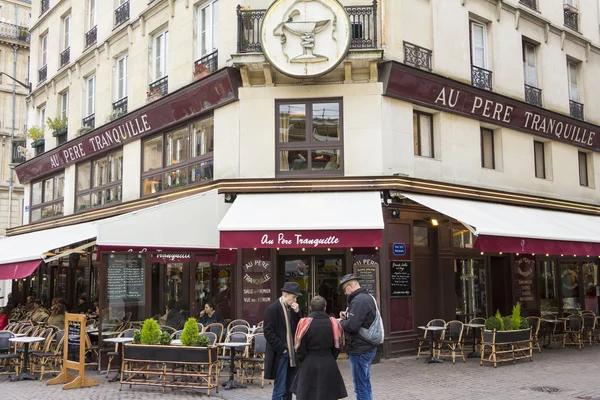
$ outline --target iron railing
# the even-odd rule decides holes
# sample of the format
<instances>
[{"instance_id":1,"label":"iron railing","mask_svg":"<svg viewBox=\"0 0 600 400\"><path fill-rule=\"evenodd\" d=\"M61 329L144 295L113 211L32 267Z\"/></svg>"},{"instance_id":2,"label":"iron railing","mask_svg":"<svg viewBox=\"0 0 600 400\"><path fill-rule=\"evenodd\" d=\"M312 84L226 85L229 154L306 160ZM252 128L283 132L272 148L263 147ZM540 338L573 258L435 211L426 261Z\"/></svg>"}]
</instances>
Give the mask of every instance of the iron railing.
<instances>
[{"instance_id":1,"label":"iron railing","mask_svg":"<svg viewBox=\"0 0 600 400\"><path fill-rule=\"evenodd\" d=\"M537 1L535 0L520 0L519 2L524 5L534 10L537 10Z\"/></svg>"},{"instance_id":2,"label":"iron railing","mask_svg":"<svg viewBox=\"0 0 600 400\"><path fill-rule=\"evenodd\" d=\"M525 95L525 101L530 104L542 107L542 90L532 86L526 84L524 85Z\"/></svg>"},{"instance_id":3,"label":"iron railing","mask_svg":"<svg viewBox=\"0 0 600 400\"><path fill-rule=\"evenodd\" d=\"M128 100L128 96L123 98L113 103L112 106L113 111L115 111L119 110L123 115L127 113Z\"/></svg>"},{"instance_id":4,"label":"iron railing","mask_svg":"<svg viewBox=\"0 0 600 400\"><path fill-rule=\"evenodd\" d=\"M70 63L70 47L61 52L60 57L60 66L61 68Z\"/></svg>"},{"instance_id":5,"label":"iron railing","mask_svg":"<svg viewBox=\"0 0 600 400\"><path fill-rule=\"evenodd\" d=\"M201 58L194 63L194 69L200 65L202 65L211 72L215 72L218 68L218 50L217 50L212 53L206 55Z\"/></svg>"},{"instance_id":6,"label":"iron railing","mask_svg":"<svg viewBox=\"0 0 600 400\"><path fill-rule=\"evenodd\" d=\"M44 65L38 72L38 83L44 82L47 78L47 65Z\"/></svg>"},{"instance_id":7,"label":"iron railing","mask_svg":"<svg viewBox=\"0 0 600 400\"><path fill-rule=\"evenodd\" d=\"M89 30L85 35L85 48L87 48L93 45L97 42L97 26L95 26Z\"/></svg>"},{"instance_id":8,"label":"iron railing","mask_svg":"<svg viewBox=\"0 0 600 400\"><path fill-rule=\"evenodd\" d=\"M26 161L26 141L14 141L13 143L12 156L12 163L14 164L18 164L22 163Z\"/></svg>"},{"instance_id":9,"label":"iron railing","mask_svg":"<svg viewBox=\"0 0 600 400\"><path fill-rule=\"evenodd\" d=\"M570 109L570 116L577 119L582 120L584 120L584 104L571 100L569 101Z\"/></svg>"},{"instance_id":10,"label":"iron railing","mask_svg":"<svg viewBox=\"0 0 600 400\"><path fill-rule=\"evenodd\" d=\"M151 93L158 89L162 94L164 96L168 94L168 76L164 76L166 77L161 78L154 82L149 85L149 93Z\"/></svg>"},{"instance_id":11,"label":"iron railing","mask_svg":"<svg viewBox=\"0 0 600 400\"><path fill-rule=\"evenodd\" d=\"M476 87L490 91L492 90L492 71L472 65L471 68L471 75L472 85Z\"/></svg>"},{"instance_id":12,"label":"iron railing","mask_svg":"<svg viewBox=\"0 0 600 400\"><path fill-rule=\"evenodd\" d=\"M115 10L115 26L118 26L130 19L130 1L127 1L124 3Z\"/></svg>"},{"instance_id":13,"label":"iron railing","mask_svg":"<svg viewBox=\"0 0 600 400\"><path fill-rule=\"evenodd\" d=\"M82 127L96 128L95 127L95 114L92 114L88 116L82 119Z\"/></svg>"},{"instance_id":14,"label":"iron railing","mask_svg":"<svg viewBox=\"0 0 600 400\"><path fill-rule=\"evenodd\" d=\"M432 51L414 44L405 41L403 42L404 48L404 63L418 68L427 70L432 72Z\"/></svg>"},{"instance_id":15,"label":"iron railing","mask_svg":"<svg viewBox=\"0 0 600 400\"><path fill-rule=\"evenodd\" d=\"M4 37L4 38L22 41L28 43L30 42L30 34L27 27L20 26L4 22L0 22L0 37Z\"/></svg>"},{"instance_id":16,"label":"iron railing","mask_svg":"<svg viewBox=\"0 0 600 400\"><path fill-rule=\"evenodd\" d=\"M40 16L44 14L49 8L49 0L41 0L41 9Z\"/></svg>"},{"instance_id":17,"label":"iron railing","mask_svg":"<svg viewBox=\"0 0 600 400\"><path fill-rule=\"evenodd\" d=\"M371 48L377 48L378 44L377 10L378 6L377 0L373 0L372 5L358 6L349 6L345 7L350 19L351 39L350 49ZM237 6L238 44L238 53L262 52L260 41L260 31L266 12L264 9L244 9L239 5Z\"/></svg>"},{"instance_id":18,"label":"iron railing","mask_svg":"<svg viewBox=\"0 0 600 400\"><path fill-rule=\"evenodd\" d=\"M568 9L564 9L564 25L569 28L575 31L578 31L578 13L574 11Z\"/></svg>"}]
</instances>

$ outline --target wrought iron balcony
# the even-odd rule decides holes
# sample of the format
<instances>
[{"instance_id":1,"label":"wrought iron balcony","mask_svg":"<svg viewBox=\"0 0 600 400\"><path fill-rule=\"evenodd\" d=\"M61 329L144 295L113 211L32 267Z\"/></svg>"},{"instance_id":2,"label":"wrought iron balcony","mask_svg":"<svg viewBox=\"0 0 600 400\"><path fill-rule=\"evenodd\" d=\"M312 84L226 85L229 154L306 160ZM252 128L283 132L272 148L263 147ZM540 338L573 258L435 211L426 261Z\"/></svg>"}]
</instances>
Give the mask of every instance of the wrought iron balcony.
<instances>
[{"instance_id":1,"label":"wrought iron balcony","mask_svg":"<svg viewBox=\"0 0 600 400\"><path fill-rule=\"evenodd\" d=\"M526 84L524 85L525 91L525 101L530 104L542 107L542 90L532 86Z\"/></svg>"},{"instance_id":2,"label":"wrought iron balcony","mask_svg":"<svg viewBox=\"0 0 600 400\"><path fill-rule=\"evenodd\" d=\"M206 55L198 60L194 63L194 68L199 67L197 66L202 65L211 72L215 72L218 68L218 50L217 50L212 53Z\"/></svg>"},{"instance_id":3,"label":"wrought iron balcony","mask_svg":"<svg viewBox=\"0 0 600 400\"><path fill-rule=\"evenodd\" d=\"M377 34L378 30L377 25L377 0L373 0L372 5L356 6L349 6L345 7L347 13L348 13L351 25L351 49L372 48L377 48L378 44ZM262 52L260 41L260 29L266 13L266 9L244 9L239 5L237 6L238 44L238 53Z\"/></svg>"},{"instance_id":4,"label":"wrought iron balcony","mask_svg":"<svg viewBox=\"0 0 600 400\"><path fill-rule=\"evenodd\" d=\"M570 116L577 119L582 120L584 120L584 105L578 102L571 100L570 101Z\"/></svg>"},{"instance_id":5,"label":"wrought iron balcony","mask_svg":"<svg viewBox=\"0 0 600 400\"><path fill-rule=\"evenodd\" d=\"M537 7L536 0L521 0L518 2L534 10L537 10Z\"/></svg>"},{"instance_id":6,"label":"wrought iron balcony","mask_svg":"<svg viewBox=\"0 0 600 400\"><path fill-rule=\"evenodd\" d=\"M95 26L89 30L85 35L85 48L87 48L93 45L97 42L97 26Z\"/></svg>"},{"instance_id":7,"label":"wrought iron balcony","mask_svg":"<svg viewBox=\"0 0 600 400\"><path fill-rule=\"evenodd\" d=\"M129 20L130 16L130 1L127 1L124 3L115 10L115 26L118 26L125 22Z\"/></svg>"},{"instance_id":8,"label":"wrought iron balcony","mask_svg":"<svg viewBox=\"0 0 600 400\"><path fill-rule=\"evenodd\" d=\"M120 111L123 115L127 113L128 99L128 97L125 97L113 103L112 106L113 111Z\"/></svg>"},{"instance_id":9,"label":"wrought iron balcony","mask_svg":"<svg viewBox=\"0 0 600 400\"><path fill-rule=\"evenodd\" d=\"M88 116L82 119L82 126L84 127L95 128L95 114L92 114Z\"/></svg>"},{"instance_id":10,"label":"wrought iron balcony","mask_svg":"<svg viewBox=\"0 0 600 400\"><path fill-rule=\"evenodd\" d=\"M14 164L18 164L22 163L26 161L26 141L14 141L13 143L12 156L12 163Z\"/></svg>"},{"instance_id":11,"label":"wrought iron balcony","mask_svg":"<svg viewBox=\"0 0 600 400\"><path fill-rule=\"evenodd\" d=\"M41 9L40 16L44 14L49 8L49 0L41 0Z\"/></svg>"},{"instance_id":12,"label":"wrought iron balcony","mask_svg":"<svg viewBox=\"0 0 600 400\"><path fill-rule=\"evenodd\" d=\"M575 31L578 31L578 13L569 9L564 9L564 25L569 28Z\"/></svg>"},{"instance_id":13,"label":"wrought iron balcony","mask_svg":"<svg viewBox=\"0 0 600 400\"><path fill-rule=\"evenodd\" d=\"M490 91L492 91L492 71L472 65L471 68L471 75L472 85L476 87Z\"/></svg>"},{"instance_id":14,"label":"wrought iron balcony","mask_svg":"<svg viewBox=\"0 0 600 400\"><path fill-rule=\"evenodd\" d=\"M61 52L60 59L60 66L61 68L70 63L70 47Z\"/></svg>"},{"instance_id":15,"label":"wrought iron balcony","mask_svg":"<svg viewBox=\"0 0 600 400\"><path fill-rule=\"evenodd\" d=\"M38 84L45 81L47 78L47 65L44 65L38 72Z\"/></svg>"},{"instance_id":16,"label":"wrought iron balcony","mask_svg":"<svg viewBox=\"0 0 600 400\"><path fill-rule=\"evenodd\" d=\"M149 93L153 93L157 90L159 90L162 95L164 96L168 94L168 76L166 76L154 82L149 85Z\"/></svg>"},{"instance_id":17,"label":"wrought iron balcony","mask_svg":"<svg viewBox=\"0 0 600 400\"><path fill-rule=\"evenodd\" d=\"M411 66L429 71L432 71L432 51L427 49L411 43L404 41L404 63Z\"/></svg>"},{"instance_id":18,"label":"wrought iron balcony","mask_svg":"<svg viewBox=\"0 0 600 400\"><path fill-rule=\"evenodd\" d=\"M16 40L28 43L30 42L30 34L27 27L20 26L3 22L0 22L0 37Z\"/></svg>"}]
</instances>

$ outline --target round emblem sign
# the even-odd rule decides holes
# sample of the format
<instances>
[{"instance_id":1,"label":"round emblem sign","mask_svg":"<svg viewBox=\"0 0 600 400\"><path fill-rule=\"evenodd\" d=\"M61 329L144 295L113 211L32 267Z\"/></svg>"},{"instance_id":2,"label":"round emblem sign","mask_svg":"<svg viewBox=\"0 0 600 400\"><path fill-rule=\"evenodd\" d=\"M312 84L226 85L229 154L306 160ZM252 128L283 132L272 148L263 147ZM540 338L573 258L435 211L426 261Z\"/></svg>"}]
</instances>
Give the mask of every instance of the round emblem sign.
<instances>
[{"instance_id":1,"label":"round emblem sign","mask_svg":"<svg viewBox=\"0 0 600 400\"><path fill-rule=\"evenodd\" d=\"M326 74L338 66L345 57L349 49L351 37L351 27L349 17L342 5L335 0L276 0L267 11L261 29L261 42L263 53L272 66L280 72L291 77L302 78L314 77Z\"/></svg>"}]
</instances>

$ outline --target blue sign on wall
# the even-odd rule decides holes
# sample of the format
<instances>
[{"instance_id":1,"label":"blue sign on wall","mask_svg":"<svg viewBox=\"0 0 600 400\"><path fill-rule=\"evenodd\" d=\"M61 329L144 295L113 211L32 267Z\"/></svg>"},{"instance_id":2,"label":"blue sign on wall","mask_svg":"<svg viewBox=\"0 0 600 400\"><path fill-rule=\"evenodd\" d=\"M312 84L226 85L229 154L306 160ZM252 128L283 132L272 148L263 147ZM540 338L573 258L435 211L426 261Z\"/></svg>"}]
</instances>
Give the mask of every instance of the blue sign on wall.
<instances>
[{"instance_id":1,"label":"blue sign on wall","mask_svg":"<svg viewBox=\"0 0 600 400\"><path fill-rule=\"evenodd\" d=\"M394 243L393 246L393 254L396 256L401 256L406 255L406 245L403 243Z\"/></svg>"}]
</instances>

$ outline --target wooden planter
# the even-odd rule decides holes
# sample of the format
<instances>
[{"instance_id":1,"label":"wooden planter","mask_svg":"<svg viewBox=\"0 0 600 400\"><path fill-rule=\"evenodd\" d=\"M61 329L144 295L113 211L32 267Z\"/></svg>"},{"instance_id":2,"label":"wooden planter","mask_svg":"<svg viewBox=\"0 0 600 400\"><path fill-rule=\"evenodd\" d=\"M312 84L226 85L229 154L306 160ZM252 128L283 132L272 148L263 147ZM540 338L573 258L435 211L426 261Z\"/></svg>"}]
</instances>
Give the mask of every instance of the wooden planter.
<instances>
[{"instance_id":1,"label":"wooden planter","mask_svg":"<svg viewBox=\"0 0 600 400\"><path fill-rule=\"evenodd\" d=\"M481 353L480 366L485 362L491 362L496 368L498 362L512 361L514 365L516 360L528 358L532 361L533 350L532 335L531 328L511 331L483 330L482 334Z\"/></svg>"},{"instance_id":2,"label":"wooden planter","mask_svg":"<svg viewBox=\"0 0 600 400\"><path fill-rule=\"evenodd\" d=\"M211 74L213 72L208 69L204 69L203 71L194 74L194 80L196 81L201 79Z\"/></svg>"},{"instance_id":3,"label":"wooden planter","mask_svg":"<svg viewBox=\"0 0 600 400\"><path fill-rule=\"evenodd\" d=\"M161 93L157 94L149 95L147 98L147 103L149 103L159 99L163 97L164 96Z\"/></svg>"}]
</instances>

